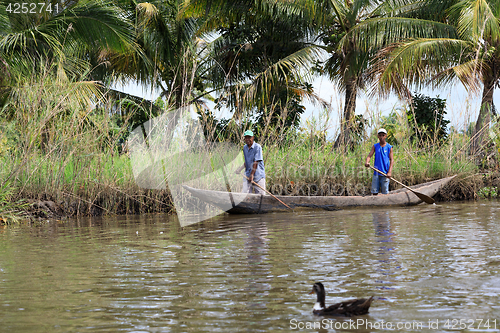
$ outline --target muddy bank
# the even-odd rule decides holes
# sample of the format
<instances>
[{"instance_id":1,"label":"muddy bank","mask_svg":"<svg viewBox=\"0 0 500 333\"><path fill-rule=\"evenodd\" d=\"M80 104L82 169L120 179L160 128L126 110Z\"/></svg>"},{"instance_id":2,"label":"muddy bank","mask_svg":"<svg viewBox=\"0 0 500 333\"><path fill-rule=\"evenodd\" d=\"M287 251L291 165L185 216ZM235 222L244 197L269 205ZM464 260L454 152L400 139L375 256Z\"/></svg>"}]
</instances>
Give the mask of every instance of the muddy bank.
<instances>
[{"instance_id":1,"label":"muddy bank","mask_svg":"<svg viewBox=\"0 0 500 333\"><path fill-rule=\"evenodd\" d=\"M62 198L58 196L45 193L37 195L31 195L25 199L29 204L26 214L32 218L56 218L82 216L121 215L131 214L129 215L152 213L172 213L174 209L170 194L165 191L147 191L143 193L131 194L122 193L120 196L115 194L111 195L104 193L95 198L88 199L71 195L65 195Z\"/></svg>"},{"instance_id":2,"label":"muddy bank","mask_svg":"<svg viewBox=\"0 0 500 333\"><path fill-rule=\"evenodd\" d=\"M484 188L496 189L500 189L500 173L496 172L494 173L482 173L471 175L460 175L448 183L438 194L435 198L438 201L474 200L482 198L486 198L497 197L490 194L494 192L493 191L485 196Z\"/></svg>"}]
</instances>

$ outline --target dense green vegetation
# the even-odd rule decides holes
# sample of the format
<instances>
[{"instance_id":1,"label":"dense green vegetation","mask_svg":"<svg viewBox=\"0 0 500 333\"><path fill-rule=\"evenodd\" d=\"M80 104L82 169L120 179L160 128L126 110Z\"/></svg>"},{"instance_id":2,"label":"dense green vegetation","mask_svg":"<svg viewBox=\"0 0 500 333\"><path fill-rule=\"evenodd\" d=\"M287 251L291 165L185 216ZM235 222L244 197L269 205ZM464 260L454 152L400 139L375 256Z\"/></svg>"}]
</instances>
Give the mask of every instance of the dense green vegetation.
<instances>
[{"instance_id":1,"label":"dense green vegetation","mask_svg":"<svg viewBox=\"0 0 500 333\"><path fill-rule=\"evenodd\" d=\"M414 127L414 129L412 137L416 140L421 139L421 143L429 141L433 141L441 143L448 137L447 127L450 122L449 120L444 119L446 112L446 100L442 99L438 97L434 98L427 96L417 94L412 97L411 108L407 111L409 123Z\"/></svg>"},{"instance_id":2,"label":"dense green vegetation","mask_svg":"<svg viewBox=\"0 0 500 333\"><path fill-rule=\"evenodd\" d=\"M0 1L0 188L0 217L11 221L33 203L52 200L67 214L134 213L172 210L168 191L140 189L135 182L127 153L127 138L132 129L150 119L183 106L190 106L198 111L208 141L240 141L244 129L253 128L258 140L264 146L269 188L279 192L293 193L302 184L336 186L335 194L363 193L371 174L360 165L376 138L370 133L375 127L384 126L389 130L389 142L395 145L396 166L393 173L409 184L457 173L472 175L485 168L496 168L498 129L492 94L500 79L500 6L496 1L316 0L283 1L279 0L175 0L142 2L134 0L52 0L42 7L38 1L29 1L28 12L14 8L10 1ZM428 85L437 86L459 83L483 96L477 122L464 129L447 129L442 100L433 100L409 92ZM301 121L304 99L314 100L320 111L331 115L332 107L317 97L311 84L313 77L320 74L327 75L343 94L343 107L333 112L341 121L336 138L327 140L325 119ZM407 107L386 117L355 115L356 97L363 90L382 95L395 91ZM162 92L161 97L154 102L114 91L115 83L131 81ZM217 119L206 101L231 111L230 119Z\"/></svg>"}]
</instances>

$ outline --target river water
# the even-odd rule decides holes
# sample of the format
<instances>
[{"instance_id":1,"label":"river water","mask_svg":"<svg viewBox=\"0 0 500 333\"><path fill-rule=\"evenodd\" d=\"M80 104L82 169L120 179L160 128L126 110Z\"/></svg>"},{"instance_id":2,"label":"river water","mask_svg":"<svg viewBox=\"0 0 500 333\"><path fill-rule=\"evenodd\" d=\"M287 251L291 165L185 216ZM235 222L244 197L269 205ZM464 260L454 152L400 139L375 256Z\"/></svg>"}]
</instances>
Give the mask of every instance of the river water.
<instances>
[{"instance_id":1,"label":"river water","mask_svg":"<svg viewBox=\"0 0 500 333\"><path fill-rule=\"evenodd\" d=\"M0 332L272 332L280 330L287 332L400 332L405 331L444 332L449 331L500 332L500 201L481 201L465 203L444 203L411 207L298 212L261 215L221 216L183 229L173 216L158 215L115 217L43 222L30 226L10 226L0 228ZM311 314L316 296L307 294L317 280L324 283L327 293L327 304L356 297L375 296L368 316L324 319Z\"/></svg>"}]
</instances>

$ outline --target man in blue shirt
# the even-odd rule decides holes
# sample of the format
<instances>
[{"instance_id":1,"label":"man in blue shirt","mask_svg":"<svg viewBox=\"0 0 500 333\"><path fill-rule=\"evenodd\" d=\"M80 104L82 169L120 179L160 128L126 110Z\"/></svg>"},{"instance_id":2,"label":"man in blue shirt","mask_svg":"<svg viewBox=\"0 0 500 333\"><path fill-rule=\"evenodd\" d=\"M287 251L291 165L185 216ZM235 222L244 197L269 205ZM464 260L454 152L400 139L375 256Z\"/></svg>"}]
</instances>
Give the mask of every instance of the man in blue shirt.
<instances>
[{"instance_id":1,"label":"man in blue shirt","mask_svg":"<svg viewBox=\"0 0 500 333\"><path fill-rule=\"evenodd\" d=\"M375 154L375 159L374 164L375 168L385 173L388 177L384 176L375 171L372 179L371 193L376 196L380 190L382 194L387 194L389 191L389 180L392 175L393 163L394 163L392 146L386 142L387 135L387 131L382 128L378 130L378 135L379 143L376 143L372 148L366 159L365 166L370 167L369 163L372 156Z\"/></svg>"},{"instance_id":2,"label":"man in blue shirt","mask_svg":"<svg viewBox=\"0 0 500 333\"><path fill-rule=\"evenodd\" d=\"M244 179L242 193L252 193L254 192L265 196L266 192L251 182L253 181L265 189L266 188L265 179L265 171L263 159L262 148L259 144L254 142L253 132L251 130L247 130L244 134L244 140L246 144L243 149L245 162L241 167L236 170L236 174L240 173L242 169L245 169L245 175L248 179Z\"/></svg>"}]
</instances>

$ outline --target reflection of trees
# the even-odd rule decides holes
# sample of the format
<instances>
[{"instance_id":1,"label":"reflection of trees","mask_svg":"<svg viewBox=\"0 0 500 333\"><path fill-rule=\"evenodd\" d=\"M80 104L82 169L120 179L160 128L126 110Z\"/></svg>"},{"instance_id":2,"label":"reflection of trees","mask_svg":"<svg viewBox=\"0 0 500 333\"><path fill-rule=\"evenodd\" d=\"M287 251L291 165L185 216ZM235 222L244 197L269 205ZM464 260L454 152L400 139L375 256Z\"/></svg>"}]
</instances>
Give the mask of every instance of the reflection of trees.
<instances>
[{"instance_id":1,"label":"reflection of trees","mask_svg":"<svg viewBox=\"0 0 500 333\"><path fill-rule=\"evenodd\" d=\"M495 318L498 292L499 222L500 212L496 203L490 208L475 203L407 208L395 208L388 211L349 210L330 212L309 212L260 215L221 216L183 229L175 219L162 215L125 216L72 220L61 223L45 223L32 227L10 227L0 231L0 244L3 305L1 323L5 331L19 323L34 323L46 332L58 325L67 330L92 324L95 330L140 330L182 332L228 331L256 331L269 326L268 332L289 327L290 318L309 318L315 298L307 294L313 282L322 281L327 288L327 303L372 295L390 297L394 301L374 303L373 314L378 321L402 318L427 322L429 316L441 319L456 313L466 313L477 318ZM20 312L19 307L30 311L29 316Z\"/></svg>"},{"instance_id":2,"label":"reflection of trees","mask_svg":"<svg viewBox=\"0 0 500 333\"><path fill-rule=\"evenodd\" d=\"M445 240L449 255L448 262L449 271L455 274L468 274L472 272L486 272L484 268L488 261L488 257L483 254L488 251L488 247L491 237L491 230L495 230L495 227L488 230L487 226L488 216L491 212L484 213L477 210L476 214L484 214L484 220L480 217L476 217L477 221L470 220L465 223L461 223L447 224L446 229Z\"/></svg>"},{"instance_id":3,"label":"reflection of trees","mask_svg":"<svg viewBox=\"0 0 500 333\"><path fill-rule=\"evenodd\" d=\"M393 239L395 235L391 228L391 224L388 210L384 212L373 212L372 215L376 239L376 252L378 260L377 270L379 278L376 282L381 284L380 289L395 289L391 285L393 284L396 271L400 269L399 265L396 258L396 248Z\"/></svg>"}]
</instances>

